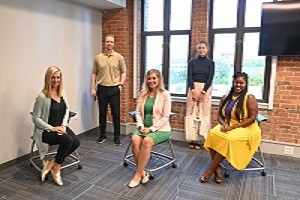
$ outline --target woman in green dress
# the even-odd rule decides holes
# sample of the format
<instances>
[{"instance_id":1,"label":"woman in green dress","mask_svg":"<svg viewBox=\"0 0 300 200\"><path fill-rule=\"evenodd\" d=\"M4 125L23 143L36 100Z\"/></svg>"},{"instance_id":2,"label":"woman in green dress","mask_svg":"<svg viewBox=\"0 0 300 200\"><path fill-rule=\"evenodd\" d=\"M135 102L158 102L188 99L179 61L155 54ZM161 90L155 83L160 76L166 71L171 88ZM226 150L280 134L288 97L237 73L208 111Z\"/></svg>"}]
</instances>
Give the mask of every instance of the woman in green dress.
<instances>
[{"instance_id":1,"label":"woman in green dress","mask_svg":"<svg viewBox=\"0 0 300 200\"><path fill-rule=\"evenodd\" d=\"M131 188L138 186L140 183L144 184L148 182L150 175L145 169L149 161L151 152L153 146L168 139L171 134L171 129L169 119L169 115L171 111L171 100L170 95L168 91L164 89L163 78L160 72L156 68L148 71L145 77L144 84L144 89L142 90L138 99L136 110L137 128L134 132L132 138L132 149L134 156L135 161L137 164L137 170L134 176L130 182L128 186Z\"/></svg>"}]
</instances>

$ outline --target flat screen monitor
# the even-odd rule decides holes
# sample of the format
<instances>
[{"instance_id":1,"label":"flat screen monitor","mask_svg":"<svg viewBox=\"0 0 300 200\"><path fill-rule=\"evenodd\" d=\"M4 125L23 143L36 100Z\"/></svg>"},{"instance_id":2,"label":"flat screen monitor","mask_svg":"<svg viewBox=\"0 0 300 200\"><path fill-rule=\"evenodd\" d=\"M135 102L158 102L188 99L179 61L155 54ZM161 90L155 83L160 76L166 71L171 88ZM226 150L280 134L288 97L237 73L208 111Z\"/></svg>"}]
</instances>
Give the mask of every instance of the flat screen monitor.
<instances>
[{"instance_id":1,"label":"flat screen monitor","mask_svg":"<svg viewBox=\"0 0 300 200\"><path fill-rule=\"evenodd\" d=\"M259 55L270 56L277 56L284 55L289 56L300 55L300 1L279 1L281 2L263 3L262 7L260 39L259 51Z\"/></svg>"}]
</instances>

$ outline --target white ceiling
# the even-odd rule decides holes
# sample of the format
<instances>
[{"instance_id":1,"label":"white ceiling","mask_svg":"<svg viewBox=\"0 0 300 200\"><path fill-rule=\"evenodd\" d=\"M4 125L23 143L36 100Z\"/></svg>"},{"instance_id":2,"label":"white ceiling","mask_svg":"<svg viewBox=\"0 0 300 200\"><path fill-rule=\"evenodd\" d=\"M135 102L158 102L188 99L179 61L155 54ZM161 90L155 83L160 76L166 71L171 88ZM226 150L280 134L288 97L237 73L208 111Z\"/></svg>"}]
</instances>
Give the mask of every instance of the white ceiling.
<instances>
[{"instance_id":1,"label":"white ceiling","mask_svg":"<svg viewBox=\"0 0 300 200\"><path fill-rule=\"evenodd\" d=\"M74 2L87 6L101 10L111 9L115 9L124 8L126 7L126 0L64 0L62 1L70 2Z\"/></svg>"}]
</instances>

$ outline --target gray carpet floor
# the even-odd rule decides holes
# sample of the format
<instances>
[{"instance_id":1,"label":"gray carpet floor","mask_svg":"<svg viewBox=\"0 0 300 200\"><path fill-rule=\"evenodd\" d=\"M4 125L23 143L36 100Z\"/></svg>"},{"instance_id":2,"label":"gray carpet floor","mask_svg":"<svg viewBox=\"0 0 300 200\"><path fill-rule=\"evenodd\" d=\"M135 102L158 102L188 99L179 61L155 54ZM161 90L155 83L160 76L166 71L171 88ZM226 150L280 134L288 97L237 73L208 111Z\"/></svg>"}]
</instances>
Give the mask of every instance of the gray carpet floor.
<instances>
[{"instance_id":1,"label":"gray carpet floor","mask_svg":"<svg viewBox=\"0 0 300 200\"><path fill-rule=\"evenodd\" d=\"M267 175L262 177L260 171L231 171L229 177L224 179L222 184L217 184L212 180L207 183L200 183L199 178L209 164L210 160L206 151L202 149L198 150L188 149L186 143L177 141L173 141L173 146L175 153L177 168L168 167L154 173L154 179L145 184L132 189L128 189L128 183L131 179L136 168L133 165L123 166L123 155L130 139L128 136L123 136L121 141L122 145L117 147L113 145L112 135L102 144L98 144L94 141L98 138L97 133L84 136L81 139L81 145L78 150L81 157L81 163L83 167L80 171L75 165L62 171L64 186L59 186L55 185L51 177L42 183L40 181L40 173L26 161L0 171L0 199L33 200L54 199L61 200L75 199L78 200L90 200L94 199L105 200L113 200L117 199L124 200L150 199L167 200L177 200L196 199L215 200L219 199L234 200L288 200L300 199L300 160L295 158L265 154L265 158L267 167L266 171ZM156 146L154 150L168 153L169 150L167 142ZM155 165L159 162L154 156L149 165Z\"/></svg>"}]
</instances>

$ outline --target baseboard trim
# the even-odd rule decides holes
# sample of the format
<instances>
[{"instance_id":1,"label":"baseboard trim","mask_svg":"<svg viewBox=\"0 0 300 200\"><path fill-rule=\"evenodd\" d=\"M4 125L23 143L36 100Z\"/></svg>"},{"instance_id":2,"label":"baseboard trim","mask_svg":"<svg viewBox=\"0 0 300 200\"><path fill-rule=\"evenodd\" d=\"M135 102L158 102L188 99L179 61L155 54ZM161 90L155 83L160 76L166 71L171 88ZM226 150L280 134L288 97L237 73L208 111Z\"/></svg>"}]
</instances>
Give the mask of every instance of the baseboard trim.
<instances>
[{"instance_id":1,"label":"baseboard trim","mask_svg":"<svg viewBox=\"0 0 300 200\"><path fill-rule=\"evenodd\" d=\"M0 171L4 169L8 168L12 166L25 161L28 160L28 166L29 164L29 154L26 154L26 155L19 157L10 161L4 163L0 165Z\"/></svg>"}]
</instances>

